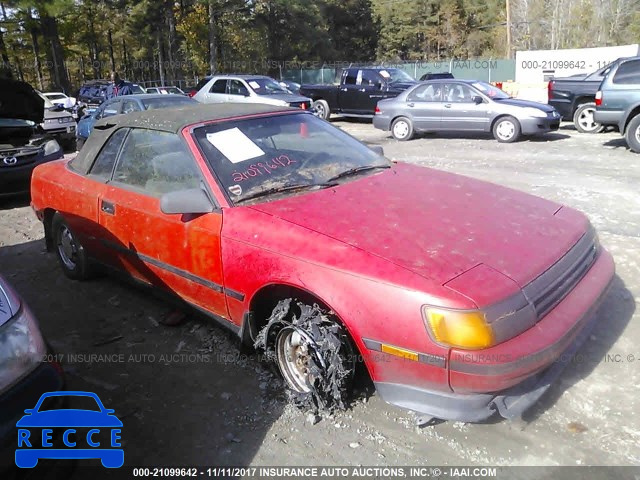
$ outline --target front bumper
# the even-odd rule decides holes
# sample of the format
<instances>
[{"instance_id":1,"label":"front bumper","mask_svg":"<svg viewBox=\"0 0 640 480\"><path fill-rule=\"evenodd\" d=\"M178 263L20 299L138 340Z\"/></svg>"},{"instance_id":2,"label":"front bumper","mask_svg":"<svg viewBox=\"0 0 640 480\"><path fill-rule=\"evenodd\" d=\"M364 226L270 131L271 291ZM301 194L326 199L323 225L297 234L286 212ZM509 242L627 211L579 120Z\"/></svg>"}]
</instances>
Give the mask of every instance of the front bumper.
<instances>
[{"instance_id":1,"label":"front bumper","mask_svg":"<svg viewBox=\"0 0 640 480\"><path fill-rule=\"evenodd\" d=\"M32 172L38 165L63 158L63 152L61 148L59 151L47 156L43 156L36 160L23 165L18 164L14 166L0 166L0 198L7 196L12 196L29 192Z\"/></svg>"},{"instance_id":2,"label":"front bumper","mask_svg":"<svg viewBox=\"0 0 640 480\"><path fill-rule=\"evenodd\" d=\"M536 118L535 117L520 119L521 129L521 133L524 135L532 135L544 133L557 130L559 129L560 121L560 116L556 117Z\"/></svg>"},{"instance_id":3,"label":"front bumper","mask_svg":"<svg viewBox=\"0 0 640 480\"><path fill-rule=\"evenodd\" d=\"M429 416L443 419L468 422L480 422L490 417L497 411L502 416L509 419L518 418L539 399L559 376L585 341L600 318L597 314L598 308L608 293L614 274L613 258L604 249L590 270L569 295L532 328L520 335L521 339L537 337L538 342L552 331L562 329L562 334L541 348L516 355L508 349L507 342L494 348L502 347L503 352L492 355L492 359L502 358L509 360L498 364L484 365L470 364L478 373L469 373L450 370L450 384L498 385L505 382L513 385L501 390L486 389L485 393L460 393L429 390L415 386L385 382L374 382L379 395L389 403ZM512 383L516 377L519 383Z\"/></svg>"}]
</instances>

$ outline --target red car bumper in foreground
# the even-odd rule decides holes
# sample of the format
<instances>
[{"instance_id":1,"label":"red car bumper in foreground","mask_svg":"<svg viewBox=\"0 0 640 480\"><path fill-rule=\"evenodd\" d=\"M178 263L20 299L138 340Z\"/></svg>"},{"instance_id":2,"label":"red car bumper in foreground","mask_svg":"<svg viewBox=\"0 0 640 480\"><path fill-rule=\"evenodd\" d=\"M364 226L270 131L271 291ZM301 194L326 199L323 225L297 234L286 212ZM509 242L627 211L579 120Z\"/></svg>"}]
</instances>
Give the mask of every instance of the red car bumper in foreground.
<instances>
[{"instance_id":1,"label":"red car bumper in foreground","mask_svg":"<svg viewBox=\"0 0 640 480\"><path fill-rule=\"evenodd\" d=\"M608 292L615 270L613 259L609 253L601 249L597 259L588 272L569 294L534 327L508 341L491 348L479 351L451 350L447 364L452 392L433 391L406 385L382 382L375 382L377 390L384 400L395 405L434 417L469 422L481 421L490 417L497 411L505 418L517 418L536 402L562 372L599 321L607 320L596 311Z\"/></svg>"}]
</instances>

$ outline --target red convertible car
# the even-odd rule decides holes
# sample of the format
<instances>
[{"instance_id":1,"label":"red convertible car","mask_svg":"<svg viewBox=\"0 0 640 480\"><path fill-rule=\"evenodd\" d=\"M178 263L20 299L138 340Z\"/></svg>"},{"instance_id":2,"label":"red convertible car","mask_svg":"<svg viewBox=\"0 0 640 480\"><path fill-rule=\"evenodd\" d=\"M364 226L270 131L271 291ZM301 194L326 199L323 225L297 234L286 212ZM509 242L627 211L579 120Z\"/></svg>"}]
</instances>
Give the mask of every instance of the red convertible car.
<instances>
[{"instance_id":1,"label":"red convertible car","mask_svg":"<svg viewBox=\"0 0 640 480\"><path fill-rule=\"evenodd\" d=\"M584 214L550 201L488 183L432 169L391 161L328 123L299 110L239 103L137 113L101 120L77 157L38 166L32 178L32 205L45 230L47 246L56 253L67 277L86 279L98 264L157 288L211 316L275 360L294 398L317 408L344 407L357 363L362 361L383 400L430 417L478 422L496 413L508 418L518 417L544 393L601 318L595 312L615 275L612 257L599 245L597 235Z\"/></svg>"}]
</instances>

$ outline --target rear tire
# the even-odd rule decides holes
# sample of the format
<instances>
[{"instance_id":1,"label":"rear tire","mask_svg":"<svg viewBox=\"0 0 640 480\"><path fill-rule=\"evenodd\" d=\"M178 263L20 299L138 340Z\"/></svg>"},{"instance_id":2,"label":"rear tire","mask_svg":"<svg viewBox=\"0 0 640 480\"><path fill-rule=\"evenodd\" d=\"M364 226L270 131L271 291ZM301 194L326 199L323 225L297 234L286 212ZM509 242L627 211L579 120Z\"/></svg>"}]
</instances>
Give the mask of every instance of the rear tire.
<instances>
[{"instance_id":1,"label":"rear tire","mask_svg":"<svg viewBox=\"0 0 640 480\"><path fill-rule=\"evenodd\" d=\"M314 111L316 116L324 120L328 120L331 114L329 105L326 101L322 99L317 99L319 100L314 101L313 106Z\"/></svg>"},{"instance_id":2,"label":"rear tire","mask_svg":"<svg viewBox=\"0 0 640 480\"><path fill-rule=\"evenodd\" d=\"M92 274L88 257L83 247L70 229L62 216L57 211L52 218L52 232L55 252L64 273L67 277L76 280L83 280L91 278Z\"/></svg>"},{"instance_id":3,"label":"rear tire","mask_svg":"<svg viewBox=\"0 0 640 480\"><path fill-rule=\"evenodd\" d=\"M630 120L626 130L625 135L626 141L629 147L632 151L636 153L640 153L640 113Z\"/></svg>"},{"instance_id":4,"label":"rear tire","mask_svg":"<svg viewBox=\"0 0 640 480\"><path fill-rule=\"evenodd\" d=\"M391 127L391 131L392 135L396 140L401 141L405 141L409 140L413 137L414 133L414 128L411 120L406 117L399 117L393 121Z\"/></svg>"},{"instance_id":5,"label":"rear tire","mask_svg":"<svg viewBox=\"0 0 640 480\"><path fill-rule=\"evenodd\" d=\"M517 119L511 116L506 116L498 119L493 126L493 135L496 140L501 143L512 143L518 140L521 135L521 127Z\"/></svg>"},{"instance_id":6,"label":"rear tire","mask_svg":"<svg viewBox=\"0 0 640 480\"><path fill-rule=\"evenodd\" d=\"M596 108L596 106L594 102L580 104L574 114L573 121L576 130L582 133L599 133L604 130L604 126L594 121L594 115Z\"/></svg>"}]
</instances>

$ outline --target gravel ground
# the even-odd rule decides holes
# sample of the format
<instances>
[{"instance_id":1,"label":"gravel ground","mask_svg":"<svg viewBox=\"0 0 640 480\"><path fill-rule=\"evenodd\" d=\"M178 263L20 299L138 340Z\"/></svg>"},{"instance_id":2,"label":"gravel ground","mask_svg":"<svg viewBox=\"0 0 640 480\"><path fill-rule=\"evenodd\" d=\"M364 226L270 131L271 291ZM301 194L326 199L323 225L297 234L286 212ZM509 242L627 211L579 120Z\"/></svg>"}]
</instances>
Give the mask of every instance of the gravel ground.
<instances>
[{"instance_id":1,"label":"gravel ground","mask_svg":"<svg viewBox=\"0 0 640 480\"><path fill-rule=\"evenodd\" d=\"M154 296L108 277L78 284L63 276L53 256L45 254L41 228L28 206L28 198L0 203L0 270L17 288L38 316L45 334L64 362L70 389L94 391L124 421L125 462L130 465L462 465L640 465L640 417L637 413L640 355L637 304L640 293L640 156L629 152L619 134L582 135L567 127L554 134L514 144L499 144L487 136L428 136L400 143L365 122L335 120L334 124L368 143L382 145L388 158L455 172L523 190L585 211L599 231L601 243L615 255L618 276L601 312L601 322L579 356L522 422L493 421L483 424L445 422L417 429L410 414L383 403L364 382L353 408L331 417L313 418L285 403L279 379L253 356L243 356L228 333L202 319L191 316L182 326L168 327L161 323L173 310Z\"/></svg>"}]
</instances>

